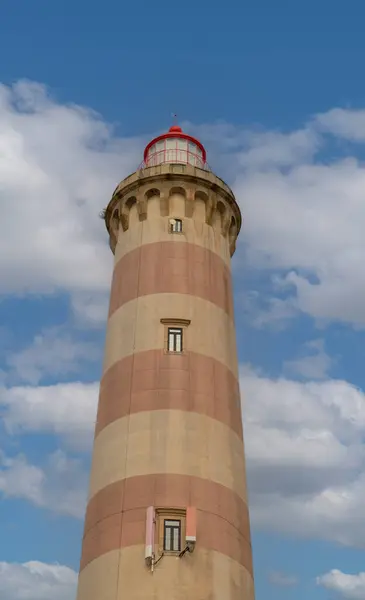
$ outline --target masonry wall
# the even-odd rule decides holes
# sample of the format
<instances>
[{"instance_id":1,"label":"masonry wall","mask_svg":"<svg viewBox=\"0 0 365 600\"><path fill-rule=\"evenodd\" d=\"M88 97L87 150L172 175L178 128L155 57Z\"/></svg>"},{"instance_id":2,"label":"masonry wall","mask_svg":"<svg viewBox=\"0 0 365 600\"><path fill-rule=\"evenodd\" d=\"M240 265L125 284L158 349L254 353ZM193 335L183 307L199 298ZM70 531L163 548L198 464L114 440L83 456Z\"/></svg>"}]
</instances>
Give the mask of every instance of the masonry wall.
<instances>
[{"instance_id":1,"label":"masonry wall","mask_svg":"<svg viewBox=\"0 0 365 600\"><path fill-rule=\"evenodd\" d=\"M182 183L177 187L162 179L158 188L139 190L139 196L121 196L114 208L115 264L111 292L104 362L96 426L89 494L84 533L77 600L196 600L254 600L252 562L234 320L230 263L232 244L232 215L225 216L215 200L213 213L207 220L208 198ZM197 540L195 552L182 557L164 556L152 572L144 562L146 523L146 511L149 506L178 509L193 505L197 510ZM184 351L180 354L169 354L166 349L166 321L184 322ZM183 219L183 233L170 233L171 217ZM186 205L192 198L195 202L193 208Z\"/></svg>"}]
</instances>

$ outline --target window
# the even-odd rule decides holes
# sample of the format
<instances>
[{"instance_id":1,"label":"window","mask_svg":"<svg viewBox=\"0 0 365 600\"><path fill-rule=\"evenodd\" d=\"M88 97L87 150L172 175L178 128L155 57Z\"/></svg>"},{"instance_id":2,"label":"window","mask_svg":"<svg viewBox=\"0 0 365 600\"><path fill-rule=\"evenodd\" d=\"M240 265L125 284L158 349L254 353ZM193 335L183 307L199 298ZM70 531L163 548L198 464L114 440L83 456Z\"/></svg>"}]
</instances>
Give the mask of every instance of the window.
<instances>
[{"instance_id":1,"label":"window","mask_svg":"<svg viewBox=\"0 0 365 600\"><path fill-rule=\"evenodd\" d=\"M158 555L164 554L168 555L175 554L179 554L184 548L186 544L186 508L156 508L155 514L156 524L156 550Z\"/></svg>"},{"instance_id":2,"label":"window","mask_svg":"<svg viewBox=\"0 0 365 600\"><path fill-rule=\"evenodd\" d=\"M182 220L180 219L171 219L170 222L171 232L174 233L181 233L182 231Z\"/></svg>"},{"instance_id":3,"label":"window","mask_svg":"<svg viewBox=\"0 0 365 600\"><path fill-rule=\"evenodd\" d=\"M183 334L182 328L174 328L170 327L169 329L168 327L168 351L171 352L182 352L183 348L182 340Z\"/></svg>"},{"instance_id":4,"label":"window","mask_svg":"<svg viewBox=\"0 0 365 600\"><path fill-rule=\"evenodd\" d=\"M163 345L165 353L182 353L189 349L189 336L187 330L191 320L180 318L170 318L162 318L160 323L164 326L163 337Z\"/></svg>"},{"instance_id":5,"label":"window","mask_svg":"<svg viewBox=\"0 0 365 600\"><path fill-rule=\"evenodd\" d=\"M164 519L164 534L163 547L164 551L171 552L181 552L181 520Z\"/></svg>"}]
</instances>

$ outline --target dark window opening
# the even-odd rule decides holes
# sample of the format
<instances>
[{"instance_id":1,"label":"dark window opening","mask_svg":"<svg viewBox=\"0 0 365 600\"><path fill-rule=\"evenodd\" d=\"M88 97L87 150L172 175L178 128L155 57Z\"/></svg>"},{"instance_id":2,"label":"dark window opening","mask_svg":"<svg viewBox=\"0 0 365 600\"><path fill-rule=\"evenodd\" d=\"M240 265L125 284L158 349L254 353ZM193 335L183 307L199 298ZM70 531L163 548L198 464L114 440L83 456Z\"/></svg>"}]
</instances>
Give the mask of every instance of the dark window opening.
<instances>
[{"instance_id":1,"label":"dark window opening","mask_svg":"<svg viewBox=\"0 0 365 600\"><path fill-rule=\"evenodd\" d=\"M182 231L182 220L180 219L173 219L171 222L171 232L174 233L181 233Z\"/></svg>"}]
</instances>

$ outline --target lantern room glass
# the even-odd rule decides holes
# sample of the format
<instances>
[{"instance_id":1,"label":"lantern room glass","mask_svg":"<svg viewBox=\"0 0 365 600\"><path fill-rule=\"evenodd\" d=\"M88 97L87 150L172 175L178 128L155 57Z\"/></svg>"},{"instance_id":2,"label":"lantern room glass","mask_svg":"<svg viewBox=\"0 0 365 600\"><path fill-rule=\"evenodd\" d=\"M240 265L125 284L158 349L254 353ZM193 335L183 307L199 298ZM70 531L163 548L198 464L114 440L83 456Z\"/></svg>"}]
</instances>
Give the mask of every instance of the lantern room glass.
<instances>
[{"instance_id":1,"label":"lantern room glass","mask_svg":"<svg viewBox=\"0 0 365 600\"><path fill-rule=\"evenodd\" d=\"M188 140L178 137L171 137L158 141L149 148L146 158L145 163L146 168L166 163L188 164L200 168L204 168L204 162L201 149L194 143Z\"/></svg>"}]
</instances>

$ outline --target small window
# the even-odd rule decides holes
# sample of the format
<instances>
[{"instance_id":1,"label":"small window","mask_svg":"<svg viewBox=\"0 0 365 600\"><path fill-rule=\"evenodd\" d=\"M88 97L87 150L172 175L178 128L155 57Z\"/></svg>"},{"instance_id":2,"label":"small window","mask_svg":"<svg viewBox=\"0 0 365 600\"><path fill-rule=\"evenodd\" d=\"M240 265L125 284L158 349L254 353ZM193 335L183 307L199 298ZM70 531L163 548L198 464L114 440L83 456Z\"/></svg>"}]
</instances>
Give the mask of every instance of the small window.
<instances>
[{"instance_id":1,"label":"small window","mask_svg":"<svg viewBox=\"0 0 365 600\"><path fill-rule=\"evenodd\" d=\"M168 328L168 351L171 352L182 352L183 347L182 340L183 335L182 328Z\"/></svg>"},{"instance_id":2,"label":"small window","mask_svg":"<svg viewBox=\"0 0 365 600\"><path fill-rule=\"evenodd\" d=\"M182 220L180 219L171 219L170 222L171 232L174 233L181 233L182 231Z\"/></svg>"},{"instance_id":3,"label":"small window","mask_svg":"<svg viewBox=\"0 0 365 600\"><path fill-rule=\"evenodd\" d=\"M165 509L163 508L156 508L155 515L155 522L157 526L156 533L157 533L157 537L156 541L158 554L160 555L164 553L167 555L179 554L184 548L186 544L186 509L176 508Z\"/></svg>"},{"instance_id":4,"label":"small window","mask_svg":"<svg viewBox=\"0 0 365 600\"><path fill-rule=\"evenodd\" d=\"M171 552L181 552L181 520L176 520L164 519L164 542L163 547L164 551Z\"/></svg>"}]
</instances>

